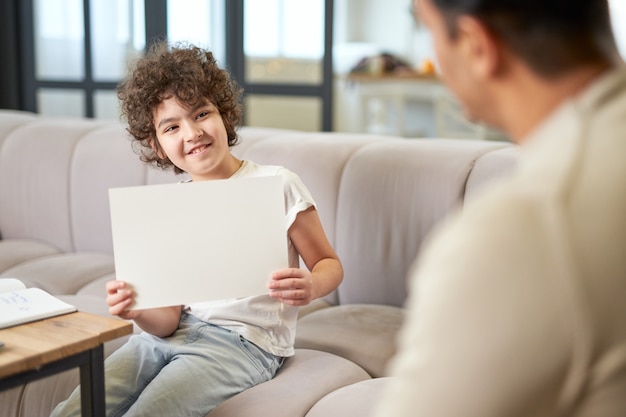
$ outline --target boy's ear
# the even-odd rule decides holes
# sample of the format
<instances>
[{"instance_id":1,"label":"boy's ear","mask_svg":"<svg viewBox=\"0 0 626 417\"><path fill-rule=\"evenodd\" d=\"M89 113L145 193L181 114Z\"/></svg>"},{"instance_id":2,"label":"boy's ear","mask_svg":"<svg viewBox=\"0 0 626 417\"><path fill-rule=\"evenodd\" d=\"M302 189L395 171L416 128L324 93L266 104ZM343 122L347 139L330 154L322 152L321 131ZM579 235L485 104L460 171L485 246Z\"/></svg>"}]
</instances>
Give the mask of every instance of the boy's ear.
<instances>
[{"instance_id":1,"label":"boy's ear","mask_svg":"<svg viewBox=\"0 0 626 417\"><path fill-rule=\"evenodd\" d=\"M155 152L159 158L163 159L167 158L160 147L158 140L156 137L151 137L149 141L151 147Z\"/></svg>"}]
</instances>

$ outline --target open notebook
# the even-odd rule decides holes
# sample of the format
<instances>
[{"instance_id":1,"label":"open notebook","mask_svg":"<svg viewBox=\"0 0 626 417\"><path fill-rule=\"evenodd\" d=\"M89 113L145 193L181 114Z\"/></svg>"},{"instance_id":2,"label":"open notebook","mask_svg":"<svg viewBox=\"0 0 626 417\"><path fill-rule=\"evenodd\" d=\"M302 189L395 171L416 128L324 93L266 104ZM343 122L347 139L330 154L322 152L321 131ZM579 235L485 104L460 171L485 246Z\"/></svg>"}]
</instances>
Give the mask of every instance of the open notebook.
<instances>
[{"instance_id":1,"label":"open notebook","mask_svg":"<svg viewBox=\"0 0 626 417\"><path fill-rule=\"evenodd\" d=\"M0 281L0 329L30 322L76 311L77 310L74 306L67 303L39 288L26 288L24 284L17 279L11 278L2 278Z\"/></svg>"}]
</instances>

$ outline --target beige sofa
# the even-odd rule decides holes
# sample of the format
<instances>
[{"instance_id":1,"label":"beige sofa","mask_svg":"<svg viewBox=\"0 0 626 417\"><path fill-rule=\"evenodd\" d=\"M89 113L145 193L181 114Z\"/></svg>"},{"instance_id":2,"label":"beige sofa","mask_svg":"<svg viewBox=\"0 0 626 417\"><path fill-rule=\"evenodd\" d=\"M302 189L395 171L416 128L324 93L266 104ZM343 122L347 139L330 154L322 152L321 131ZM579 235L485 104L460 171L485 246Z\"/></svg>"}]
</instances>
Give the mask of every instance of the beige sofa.
<instances>
[{"instance_id":1,"label":"beige sofa","mask_svg":"<svg viewBox=\"0 0 626 417\"><path fill-rule=\"evenodd\" d=\"M232 150L238 157L262 163L281 164L297 172L314 195L323 224L344 265L345 277L337 292L302 309L297 335L296 355L288 360L275 379L230 399L210 413L211 417L235 416L322 417L337 415L366 415L386 379L386 364L394 352L394 337L401 324L407 272L424 239L434 225L492 179L510 170L515 165L518 149L504 142L433 139L407 139L347 133L317 133L257 128L241 128L242 143ZM115 121L45 118L33 114L0 110L0 277L17 277L31 286L39 286L86 311L107 315L104 299L104 282L115 278L107 195L109 187L175 182L179 177L143 166L133 152L123 126ZM70 371L0 393L0 416L46 417L55 404L64 399L78 382L78 371ZM107 355L125 339L109 343L104 350Z\"/></svg>"}]
</instances>

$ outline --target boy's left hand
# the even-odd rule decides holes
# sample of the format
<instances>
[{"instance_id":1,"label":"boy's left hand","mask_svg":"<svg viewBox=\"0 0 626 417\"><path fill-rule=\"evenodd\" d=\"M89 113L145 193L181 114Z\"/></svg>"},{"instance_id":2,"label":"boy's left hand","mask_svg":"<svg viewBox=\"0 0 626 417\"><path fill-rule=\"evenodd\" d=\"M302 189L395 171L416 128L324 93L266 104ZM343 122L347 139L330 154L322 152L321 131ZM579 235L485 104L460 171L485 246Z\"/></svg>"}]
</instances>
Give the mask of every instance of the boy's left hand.
<instances>
[{"instance_id":1,"label":"boy's left hand","mask_svg":"<svg viewBox=\"0 0 626 417\"><path fill-rule=\"evenodd\" d=\"M277 299L286 304L297 306L303 306L308 304L316 298L315 291L315 283L311 273L307 270L296 268L286 268L272 273L271 278L268 284L270 296Z\"/></svg>"}]
</instances>

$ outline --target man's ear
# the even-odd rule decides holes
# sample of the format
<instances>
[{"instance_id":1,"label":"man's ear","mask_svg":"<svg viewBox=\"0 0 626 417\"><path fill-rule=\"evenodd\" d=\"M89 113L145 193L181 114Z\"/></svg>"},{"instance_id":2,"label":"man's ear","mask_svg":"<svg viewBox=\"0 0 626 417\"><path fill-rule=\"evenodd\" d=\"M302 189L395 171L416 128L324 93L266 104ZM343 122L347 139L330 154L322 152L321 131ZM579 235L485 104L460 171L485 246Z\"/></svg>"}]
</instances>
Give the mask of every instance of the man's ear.
<instances>
[{"instance_id":1,"label":"man's ear","mask_svg":"<svg viewBox=\"0 0 626 417\"><path fill-rule=\"evenodd\" d=\"M467 64L467 70L472 71L472 75L479 79L484 79L493 77L499 72L503 64L503 57L501 49L501 44L491 31L481 22L475 18L470 16L461 16L457 19L458 35L457 42L459 43L464 60Z\"/></svg>"}]
</instances>

